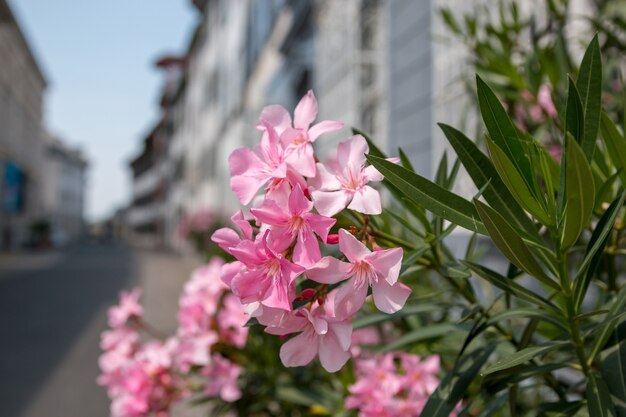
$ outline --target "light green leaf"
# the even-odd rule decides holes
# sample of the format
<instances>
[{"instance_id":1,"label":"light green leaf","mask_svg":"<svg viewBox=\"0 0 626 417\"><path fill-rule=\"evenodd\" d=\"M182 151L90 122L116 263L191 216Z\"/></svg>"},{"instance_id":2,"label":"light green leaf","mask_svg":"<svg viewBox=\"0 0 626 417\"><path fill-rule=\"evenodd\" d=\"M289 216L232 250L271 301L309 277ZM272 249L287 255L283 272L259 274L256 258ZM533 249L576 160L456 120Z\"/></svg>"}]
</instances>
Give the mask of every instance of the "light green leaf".
<instances>
[{"instance_id":1,"label":"light green leaf","mask_svg":"<svg viewBox=\"0 0 626 417\"><path fill-rule=\"evenodd\" d=\"M467 266L478 276L486 280L502 290L513 295L518 298L554 312L559 313L559 311L557 307L549 301L515 282L511 279L503 276L494 271L483 266L469 261L462 261Z\"/></svg>"},{"instance_id":2,"label":"light green leaf","mask_svg":"<svg viewBox=\"0 0 626 417\"><path fill-rule=\"evenodd\" d=\"M601 117L600 125L602 137L607 148L610 157L613 163L618 170L621 170L619 174L623 184L626 184L626 141L613 122L605 112L602 112Z\"/></svg>"},{"instance_id":3,"label":"light green leaf","mask_svg":"<svg viewBox=\"0 0 626 417\"><path fill-rule=\"evenodd\" d=\"M513 197L499 176L497 171L487 156L481 152L475 144L461 132L450 126L439 123L440 127L478 189L485 187L482 195L493 208L514 221L519 229L524 230L529 239L538 243L542 243L534 224L528 217L524 211Z\"/></svg>"},{"instance_id":4,"label":"light green leaf","mask_svg":"<svg viewBox=\"0 0 626 417\"><path fill-rule=\"evenodd\" d=\"M583 57L580 68L576 84L580 94L585 113L584 135L581 147L588 161L592 161L593 157L598 130L601 108L602 72L602 66L600 48L597 34L596 34L587 49Z\"/></svg>"},{"instance_id":5,"label":"light green leaf","mask_svg":"<svg viewBox=\"0 0 626 417\"><path fill-rule=\"evenodd\" d=\"M532 194L527 185L511 161L500 147L491 140L487 139L487 145L493 164L499 175L511 194L520 205L538 219L543 225L551 225L555 222L544 209Z\"/></svg>"},{"instance_id":6,"label":"light green leaf","mask_svg":"<svg viewBox=\"0 0 626 417\"><path fill-rule=\"evenodd\" d=\"M591 374L587 379L587 391L586 391L589 415L595 417L616 417L616 412L613 404L606 384L602 378Z\"/></svg>"},{"instance_id":7,"label":"light green leaf","mask_svg":"<svg viewBox=\"0 0 626 417\"><path fill-rule=\"evenodd\" d=\"M516 232L497 211L478 200L474 200L478 212L481 219L494 243L500 250L513 264L541 282L559 291L560 286L545 273L530 250Z\"/></svg>"},{"instance_id":8,"label":"light green leaf","mask_svg":"<svg viewBox=\"0 0 626 417\"><path fill-rule=\"evenodd\" d=\"M395 341L383 346L382 347L381 352L388 352L398 350L412 344L426 340L442 337L450 334L454 332L463 330L464 326L455 325L448 323L441 323L427 326L428 327L419 328L406 333Z\"/></svg>"},{"instance_id":9,"label":"light green leaf","mask_svg":"<svg viewBox=\"0 0 626 417\"><path fill-rule=\"evenodd\" d=\"M487 367L483 373L483 377L489 374L507 369L524 363L529 361L535 357L541 355L554 351L568 344L568 342L562 341L552 342L537 346L534 346L523 349Z\"/></svg>"},{"instance_id":10,"label":"light green leaf","mask_svg":"<svg viewBox=\"0 0 626 417\"><path fill-rule=\"evenodd\" d=\"M474 207L470 202L417 174L384 159L367 154L368 161L385 176L385 179L411 200L440 217L471 231L486 234L484 227L481 223Z\"/></svg>"},{"instance_id":11,"label":"light green leaf","mask_svg":"<svg viewBox=\"0 0 626 417\"><path fill-rule=\"evenodd\" d=\"M593 180L590 167L580 146L568 135L567 140L565 160L566 166L566 172L565 199L566 203L562 231L561 245L562 249L566 249L575 243L583 230L589 222L593 211L595 192Z\"/></svg>"}]
</instances>

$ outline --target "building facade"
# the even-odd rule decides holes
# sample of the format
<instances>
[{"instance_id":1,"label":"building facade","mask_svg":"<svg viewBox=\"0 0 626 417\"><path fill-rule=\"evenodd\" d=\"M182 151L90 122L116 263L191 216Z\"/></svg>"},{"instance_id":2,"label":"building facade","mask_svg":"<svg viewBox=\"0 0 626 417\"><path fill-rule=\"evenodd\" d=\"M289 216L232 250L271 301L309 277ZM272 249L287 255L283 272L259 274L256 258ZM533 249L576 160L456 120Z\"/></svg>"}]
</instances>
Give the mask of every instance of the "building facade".
<instances>
[{"instance_id":1,"label":"building facade","mask_svg":"<svg viewBox=\"0 0 626 417\"><path fill-rule=\"evenodd\" d=\"M0 54L2 61L0 68L0 204L0 249L8 250L20 247L28 243L31 226L43 215L42 198L42 180L43 136L42 119L43 96L46 86L46 80L14 16L5 0L0 0Z\"/></svg>"}]
</instances>

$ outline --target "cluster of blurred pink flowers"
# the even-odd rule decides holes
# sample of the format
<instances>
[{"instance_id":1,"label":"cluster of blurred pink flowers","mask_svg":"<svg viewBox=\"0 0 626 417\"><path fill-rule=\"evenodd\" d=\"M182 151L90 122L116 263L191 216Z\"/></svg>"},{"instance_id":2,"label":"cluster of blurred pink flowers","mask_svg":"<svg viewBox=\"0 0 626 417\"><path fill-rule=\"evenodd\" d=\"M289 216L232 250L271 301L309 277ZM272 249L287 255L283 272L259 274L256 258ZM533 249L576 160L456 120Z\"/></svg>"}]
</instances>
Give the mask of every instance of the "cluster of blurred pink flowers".
<instances>
[{"instance_id":1,"label":"cluster of blurred pink flowers","mask_svg":"<svg viewBox=\"0 0 626 417\"><path fill-rule=\"evenodd\" d=\"M558 113L552 99L552 92L551 87L547 84L542 84L539 88L536 97L528 90L523 90L520 94L525 104L524 106L517 101L513 108L516 124L523 130L527 130L529 122L535 125L542 123L547 119L554 119L558 117Z\"/></svg>"},{"instance_id":2,"label":"cluster of blurred pink flowers","mask_svg":"<svg viewBox=\"0 0 626 417\"><path fill-rule=\"evenodd\" d=\"M359 409L359 417L418 417L422 412L430 396L436 389L440 382L436 375L440 369L440 361L436 354L423 359L416 355L405 353L387 353L356 359L356 382L348 388L351 395L345 401L346 409Z\"/></svg>"},{"instance_id":3,"label":"cluster of blurred pink flowers","mask_svg":"<svg viewBox=\"0 0 626 417\"><path fill-rule=\"evenodd\" d=\"M380 194L368 184L381 181L384 177L372 166L367 165L365 155L369 150L366 140L358 134L340 143L335 156L324 163L318 162L312 144L321 134L339 130L344 124L333 121L324 121L312 125L317 115L317 101L310 90L295 108L293 122L289 113L282 106L269 106L263 110L257 126L261 133L261 143L252 149L244 147L236 150L230 155L231 187L243 205L252 203L248 214L239 211L231 218L237 229L223 228L213 234L212 240L237 260L222 267L222 279L245 306L246 312L264 326L267 333L286 337L293 334L282 346L279 356L285 366L304 366L318 356L323 367L330 372L339 371L350 357L352 320L364 303L371 287L376 308L392 314L402 308L412 290L398 281L403 253L401 248L381 250L367 234L354 231L359 237L342 228L335 234L329 234L337 221L332 216L346 209L372 216L382 212ZM323 257L323 252L337 255Z\"/></svg>"},{"instance_id":4,"label":"cluster of blurred pink flowers","mask_svg":"<svg viewBox=\"0 0 626 417\"><path fill-rule=\"evenodd\" d=\"M203 209L193 212L184 214L181 219L178 229L178 235L183 239L188 239L192 233L205 233L214 225L217 219L215 213L207 209Z\"/></svg>"},{"instance_id":5,"label":"cluster of blurred pink flowers","mask_svg":"<svg viewBox=\"0 0 626 417\"><path fill-rule=\"evenodd\" d=\"M206 266L196 270L186 285L180 301L179 326L176 335L163 340L156 339L142 320L143 309L139 302L141 291L136 289L129 293L122 291L119 304L110 308L108 314L110 330L103 332L101 339L102 354L99 361L101 372L97 382L105 387L112 401L111 412L112 417L137 417L152 414L162 417L169 415L169 409L173 404L200 389L205 396L218 397L227 402L236 401L242 395L236 381L241 371L238 365L219 353L212 353L213 346L220 344L241 348L246 344L247 330L244 326L247 319L243 312L243 307L233 295L226 293L227 287L220 281L221 260L215 258ZM140 335L141 331L146 333L143 340Z\"/></svg>"}]
</instances>

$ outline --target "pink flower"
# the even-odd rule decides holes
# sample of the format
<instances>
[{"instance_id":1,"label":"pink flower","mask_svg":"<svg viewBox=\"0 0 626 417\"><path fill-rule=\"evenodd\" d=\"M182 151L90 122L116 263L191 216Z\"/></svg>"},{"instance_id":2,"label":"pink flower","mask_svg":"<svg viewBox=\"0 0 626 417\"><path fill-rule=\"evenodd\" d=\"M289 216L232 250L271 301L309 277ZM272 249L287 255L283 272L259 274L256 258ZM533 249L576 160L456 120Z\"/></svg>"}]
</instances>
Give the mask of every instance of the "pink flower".
<instances>
[{"instance_id":1,"label":"pink flower","mask_svg":"<svg viewBox=\"0 0 626 417\"><path fill-rule=\"evenodd\" d=\"M339 288L335 301L337 311L341 314L348 316L355 314L362 306L367 295L368 287L372 286L372 293L376 307L383 312L391 314L402 308L411 292L410 288L398 281L403 253L401 248L395 248L377 251L371 251L351 234L343 229L339 229L339 247L341 251L347 258L349 262L344 262L332 257L323 258L306 271L306 276L316 282L327 284L334 284L351 277L344 285Z\"/></svg>"},{"instance_id":2,"label":"pink flower","mask_svg":"<svg viewBox=\"0 0 626 417\"><path fill-rule=\"evenodd\" d=\"M230 155L229 160L231 175L231 188L242 204L247 205L262 186L271 181L281 184L287 179L287 164L285 160L285 152L275 128L267 122L261 121L265 128L260 145L256 146L254 150L244 147L237 149Z\"/></svg>"},{"instance_id":3,"label":"pink flower","mask_svg":"<svg viewBox=\"0 0 626 417\"><path fill-rule=\"evenodd\" d=\"M552 100L550 87L546 84L542 84L539 89L537 96L537 100L539 105L548 116L549 118L553 119L557 117L558 113Z\"/></svg>"},{"instance_id":4,"label":"pink flower","mask_svg":"<svg viewBox=\"0 0 626 417\"><path fill-rule=\"evenodd\" d=\"M243 240L251 240L253 231L251 226L245 218L242 211L238 210L231 218L231 221L239 228L239 232L227 227L216 230L211 237L212 241L225 251L230 253L230 249L238 245Z\"/></svg>"},{"instance_id":5,"label":"pink flower","mask_svg":"<svg viewBox=\"0 0 626 417\"><path fill-rule=\"evenodd\" d=\"M140 317L143 313L143 308L138 302L141 295L141 288L135 288L130 292L122 291L120 294L120 301L118 305L109 308L108 313L108 317L109 325L113 328L125 325L129 319Z\"/></svg>"},{"instance_id":6,"label":"pink flower","mask_svg":"<svg viewBox=\"0 0 626 417\"><path fill-rule=\"evenodd\" d=\"M245 346L248 334L248 329L245 325L249 318L244 312L244 308L238 299L232 294L227 294L223 300L223 305L218 314L217 321L220 338L236 347L241 348Z\"/></svg>"},{"instance_id":7,"label":"pink flower","mask_svg":"<svg viewBox=\"0 0 626 417\"><path fill-rule=\"evenodd\" d=\"M440 370L440 359L438 355L433 355L421 360L419 356L403 353L399 353L401 363L405 373L404 383L406 387L410 387L411 397L427 398L436 390L440 382L436 375Z\"/></svg>"},{"instance_id":8,"label":"pink flower","mask_svg":"<svg viewBox=\"0 0 626 417\"><path fill-rule=\"evenodd\" d=\"M350 350L352 357L357 357L361 355L362 351L361 346L368 345L373 345L377 344L381 342L381 338L377 329L372 327L367 327L356 330L352 333L352 339L351 346Z\"/></svg>"},{"instance_id":9,"label":"pink flower","mask_svg":"<svg viewBox=\"0 0 626 417\"><path fill-rule=\"evenodd\" d=\"M213 397L218 397L227 402L233 402L237 400L241 397L241 392L237 384L237 380L241 372L241 368L236 364L217 354L212 356L212 360L209 365L202 369L202 374L207 380L204 391L206 395Z\"/></svg>"},{"instance_id":10,"label":"pink flower","mask_svg":"<svg viewBox=\"0 0 626 417\"><path fill-rule=\"evenodd\" d=\"M296 185L289 196L288 205L286 210L280 207L275 201L266 199L258 209L251 209L251 213L262 223L271 227L273 240L282 242L287 246L297 239L293 254L293 262L306 267L318 261L321 257L320 249L315 233L325 242L331 227L336 223L335 219L312 213L313 203L306 198L300 186Z\"/></svg>"},{"instance_id":11,"label":"pink flower","mask_svg":"<svg viewBox=\"0 0 626 417\"><path fill-rule=\"evenodd\" d=\"M296 310L290 317L286 317L279 326L266 328L267 333L282 335L298 332L300 333L283 344L280 350L280 358L285 367L303 366L309 363L318 355L322 366L329 372L335 372L342 368L350 357L349 349L351 340L352 324L349 318L338 316L334 313L333 298L336 292L330 292L322 305L318 299L313 304L310 310L303 308Z\"/></svg>"},{"instance_id":12,"label":"pink flower","mask_svg":"<svg viewBox=\"0 0 626 417\"><path fill-rule=\"evenodd\" d=\"M381 181L384 177L372 166L365 167L366 160L364 155L369 152L369 148L364 138L359 135L355 135L338 145L337 160L331 160L325 165L317 164L317 175L311 182L311 186L315 190L311 193L319 214L327 216L333 216L347 207L364 214L380 214L382 210L380 196L378 191L366 184Z\"/></svg>"},{"instance_id":13,"label":"pink flower","mask_svg":"<svg viewBox=\"0 0 626 417\"><path fill-rule=\"evenodd\" d=\"M316 172L314 153L312 143L322 134L338 130L343 127L343 123L335 121L322 121L311 127L311 123L315 120L318 110L317 100L310 89L302 98L296 107L294 113L294 127L291 126L291 118L288 112L282 106L274 105L263 109L258 127L266 130L265 122L273 126L278 133L285 148L286 155L285 160L292 166L295 171L304 176L311 177L315 176Z\"/></svg>"},{"instance_id":14,"label":"pink flower","mask_svg":"<svg viewBox=\"0 0 626 417\"><path fill-rule=\"evenodd\" d=\"M231 249L231 253L246 267L232 278L231 287L233 293L239 297L243 303L247 304L257 301L266 306L287 310L291 310L291 302L295 295L295 289L294 282L297 276L303 272L304 268L289 261L282 255L274 251L268 244L269 229L263 236L255 242L249 241L243 241L236 247Z\"/></svg>"}]
</instances>

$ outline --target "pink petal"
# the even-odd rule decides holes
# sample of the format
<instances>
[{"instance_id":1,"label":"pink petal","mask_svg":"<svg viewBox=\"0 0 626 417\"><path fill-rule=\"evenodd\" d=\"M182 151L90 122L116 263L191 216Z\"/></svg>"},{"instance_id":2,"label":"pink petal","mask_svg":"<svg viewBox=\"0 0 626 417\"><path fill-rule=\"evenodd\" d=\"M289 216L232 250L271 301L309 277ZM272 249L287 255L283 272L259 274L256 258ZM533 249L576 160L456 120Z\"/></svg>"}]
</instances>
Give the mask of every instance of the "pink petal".
<instances>
[{"instance_id":1,"label":"pink petal","mask_svg":"<svg viewBox=\"0 0 626 417\"><path fill-rule=\"evenodd\" d=\"M328 331L328 322L322 318L312 314L308 309L304 308L300 310L308 319L310 323L313 327L317 335L325 335Z\"/></svg>"},{"instance_id":2,"label":"pink petal","mask_svg":"<svg viewBox=\"0 0 626 417\"><path fill-rule=\"evenodd\" d=\"M234 277L245 267L240 261L235 261L230 263L224 264L221 268L221 279L227 286L231 287L231 284Z\"/></svg>"},{"instance_id":3,"label":"pink petal","mask_svg":"<svg viewBox=\"0 0 626 417\"><path fill-rule=\"evenodd\" d=\"M363 305L367 296L368 285L364 283L357 283L356 279L352 278L338 289L335 299L335 313L338 318L347 318L351 317L358 312Z\"/></svg>"},{"instance_id":4,"label":"pink petal","mask_svg":"<svg viewBox=\"0 0 626 417\"><path fill-rule=\"evenodd\" d=\"M341 122L335 121L325 120L316 124L310 128L308 133L310 142L313 142L322 134L339 130L343 128L344 124Z\"/></svg>"},{"instance_id":5,"label":"pink petal","mask_svg":"<svg viewBox=\"0 0 626 417\"><path fill-rule=\"evenodd\" d=\"M328 237L329 232L336 222L336 219L332 218L311 213L307 213L303 215L304 219L309 226L322 240L322 241L326 242Z\"/></svg>"},{"instance_id":6,"label":"pink petal","mask_svg":"<svg viewBox=\"0 0 626 417\"><path fill-rule=\"evenodd\" d=\"M279 105L271 105L265 107L262 111L259 119L259 123L257 124L257 128L264 129L265 127L261 120L263 120L267 122L274 127L278 134L280 134L288 128L290 128L292 123L290 114L286 109Z\"/></svg>"},{"instance_id":7,"label":"pink petal","mask_svg":"<svg viewBox=\"0 0 626 417\"><path fill-rule=\"evenodd\" d=\"M365 185L355 193L350 204L349 203L348 208L364 214L376 215L382 213L382 208L380 196L378 191L369 186Z\"/></svg>"},{"instance_id":8,"label":"pink petal","mask_svg":"<svg viewBox=\"0 0 626 417\"><path fill-rule=\"evenodd\" d=\"M286 162L298 173L306 177L315 177L316 173L316 164L313 147L310 143L306 143L292 147L288 150L289 152L285 159Z\"/></svg>"},{"instance_id":9,"label":"pink petal","mask_svg":"<svg viewBox=\"0 0 626 417\"><path fill-rule=\"evenodd\" d=\"M269 177L267 174L262 174L258 176L246 176L242 175L238 176L232 176L230 182L231 188L239 200L241 204L245 205L249 204L261 187L268 181Z\"/></svg>"},{"instance_id":10,"label":"pink petal","mask_svg":"<svg viewBox=\"0 0 626 417\"><path fill-rule=\"evenodd\" d=\"M420 367L424 372L435 375L440 371L440 359L438 355L431 355L423 360L420 364Z\"/></svg>"},{"instance_id":11,"label":"pink petal","mask_svg":"<svg viewBox=\"0 0 626 417\"><path fill-rule=\"evenodd\" d=\"M263 201L261 206L257 208L249 209L258 222L272 226L285 226L289 223L290 216L282 210L275 201L268 199Z\"/></svg>"},{"instance_id":12,"label":"pink petal","mask_svg":"<svg viewBox=\"0 0 626 417\"><path fill-rule=\"evenodd\" d=\"M369 148L365 139L360 135L355 135L338 145L337 160L340 167L347 167L349 166L359 168L363 166L366 160L364 155L369 152Z\"/></svg>"},{"instance_id":13,"label":"pink petal","mask_svg":"<svg viewBox=\"0 0 626 417\"><path fill-rule=\"evenodd\" d=\"M331 323L330 329L335 335L341 347L346 352L350 347L352 343L352 323L349 321L343 321Z\"/></svg>"},{"instance_id":14,"label":"pink petal","mask_svg":"<svg viewBox=\"0 0 626 417\"><path fill-rule=\"evenodd\" d=\"M403 250L400 248L394 248L385 250L373 252L365 258L379 275L392 285L397 281L400 271L403 254Z\"/></svg>"},{"instance_id":15,"label":"pink petal","mask_svg":"<svg viewBox=\"0 0 626 417\"><path fill-rule=\"evenodd\" d=\"M230 253L237 259L245 264L249 267L255 267L262 264L266 261L267 257L261 254L257 249L255 242L244 240L239 243L236 247L230 249Z\"/></svg>"},{"instance_id":16,"label":"pink petal","mask_svg":"<svg viewBox=\"0 0 626 417\"><path fill-rule=\"evenodd\" d=\"M300 231L296 244L294 248L293 259L294 262L305 267L313 265L321 258L321 254L318 241L317 240L311 229L306 228L306 229Z\"/></svg>"},{"instance_id":17,"label":"pink petal","mask_svg":"<svg viewBox=\"0 0 626 417\"><path fill-rule=\"evenodd\" d=\"M343 350L334 333L332 333L322 337L319 343L319 358L323 368L330 373L338 371L343 367L350 357L350 353Z\"/></svg>"},{"instance_id":18,"label":"pink petal","mask_svg":"<svg viewBox=\"0 0 626 417\"><path fill-rule=\"evenodd\" d=\"M316 163L316 176L308 181L310 185L313 189L324 191L333 191L341 189L342 187L341 183L337 177L328 166L324 165L320 163Z\"/></svg>"},{"instance_id":19,"label":"pink petal","mask_svg":"<svg viewBox=\"0 0 626 417\"><path fill-rule=\"evenodd\" d=\"M233 229L227 228L221 228L212 233L211 240L223 249L228 252L230 251L230 248L237 246L241 241L240 237Z\"/></svg>"},{"instance_id":20,"label":"pink petal","mask_svg":"<svg viewBox=\"0 0 626 417\"><path fill-rule=\"evenodd\" d=\"M274 127L265 121L261 120L260 122L265 128L259 148L266 162L276 165L282 160L282 149L279 136Z\"/></svg>"},{"instance_id":21,"label":"pink petal","mask_svg":"<svg viewBox=\"0 0 626 417\"><path fill-rule=\"evenodd\" d=\"M239 227L244 237L245 238L250 240L252 237L252 228L249 222L245 218L242 210L238 210L231 218L232 222Z\"/></svg>"},{"instance_id":22,"label":"pink petal","mask_svg":"<svg viewBox=\"0 0 626 417\"><path fill-rule=\"evenodd\" d=\"M231 176L236 176L246 174L256 173L264 169L265 164L250 148L242 147L233 151L229 157L229 164Z\"/></svg>"},{"instance_id":23,"label":"pink petal","mask_svg":"<svg viewBox=\"0 0 626 417\"><path fill-rule=\"evenodd\" d=\"M261 302L264 305L269 307L291 311L292 307L291 302L290 292L292 292L292 288L290 288L289 284L282 280L276 279L272 284L268 286Z\"/></svg>"},{"instance_id":24,"label":"pink petal","mask_svg":"<svg viewBox=\"0 0 626 417\"><path fill-rule=\"evenodd\" d=\"M231 287L234 294L241 298L242 302L247 303L255 301L258 301L260 293L264 292L268 286L268 280L267 280L264 272L259 270L243 270L233 278L231 282Z\"/></svg>"},{"instance_id":25,"label":"pink petal","mask_svg":"<svg viewBox=\"0 0 626 417\"><path fill-rule=\"evenodd\" d=\"M365 178L367 182L378 182L383 181L384 177L374 166L370 165L363 169L363 175Z\"/></svg>"},{"instance_id":26,"label":"pink petal","mask_svg":"<svg viewBox=\"0 0 626 417\"><path fill-rule=\"evenodd\" d=\"M312 90L309 90L305 95L300 101L296 107L294 111L294 127L297 128L307 130L312 122L315 120L318 111L318 107L316 99Z\"/></svg>"},{"instance_id":27,"label":"pink petal","mask_svg":"<svg viewBox=\"0 0 626 417\"><path fill-rule=\"evenodd\" d=\"M372 293L374 298L374 302L377 308L381 311L390 314L397 312L403 307L408 297L412 291L409 287L397 281L394 285L390 285L386 280L379 280L372 284Z\"/></svg>"},{"instance_id":28,"label":"pink petal","mask_svg":"<svg viewBox=\"0 0 626 417\"><path fill-rule=\"evenodd\" d=\"M303 191L300 185L296 184L293 189L290 195L288 204L290 215L296 216L311 211L313 207L313 203L305 196Z\"/></svg>"},{"instance_id":29,"label":"pink petal","mask_svg":"<svg viewBox=\"0 0 626 417\"><path fill-rule=\"evenodd\" d=\"M307 278L319 283L326 284L334 284L340 282L348 277L348 273L352 266L350 263L343 262L331 256L322 258L318 261L304 273Z\"/></svg>"},{"instance_id":30,"label":"pink petal","mask_svg":"<svg viewBox=\"0 0 626 417\"><path fill-rule=\"evenodd\" d=\"M321 215L330 217L340 212L347 207L352 197L352 193L342 190L338 191L314 191L311 193L315 204L315 207Z\"/></svg>"},{"instance_id":31,"label":"pink petal","mask_svg":"<svg viewBox=\"0 0 626 417\"><path fill-rule=\"evenodd\" d=\"M303 366L309 363L314 359L318 352L318 338L311 327L306 330L302 333L289 340L281 346L280 353L280 358L284 366L288 367Z\"/></svg>"},{"instance_id":32,"label":"pink petal","mask_svg":"<svg viewBox=\"0 0 626 417\"><path fill-rule=\"evenodd\" d=\"M344 229L340 229L338 233L339 235L339 246L340 250L348 259L352 263L360 261L372 252L362 243L351 234Z\"/></svg>"}]
</instances>

